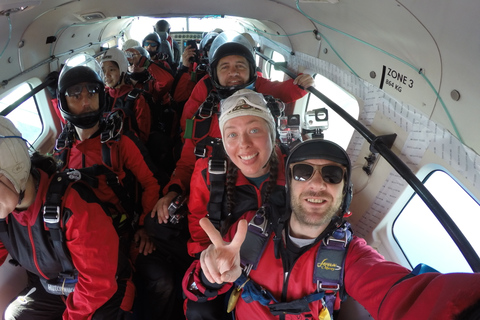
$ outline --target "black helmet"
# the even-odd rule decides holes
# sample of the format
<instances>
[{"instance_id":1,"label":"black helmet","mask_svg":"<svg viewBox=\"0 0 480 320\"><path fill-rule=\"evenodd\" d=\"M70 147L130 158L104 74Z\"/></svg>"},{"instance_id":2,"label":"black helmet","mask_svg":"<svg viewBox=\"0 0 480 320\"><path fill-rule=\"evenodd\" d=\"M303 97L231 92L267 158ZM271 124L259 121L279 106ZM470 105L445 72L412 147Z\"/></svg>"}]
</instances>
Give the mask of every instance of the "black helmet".
<instances>
[{"instance_id":1,"label":"black helmet","mask_svg":"<svg viewBox=\"0 0 480 320\"><path fill-rule=\"evenodd\" d=\"M64 119L70 122L77 127L84 129L93 127L100 119L105 107L105 95L103 79L103 73L97 61L91 56L84 54L80 54L72 57L66 61L59 78L58 85L58 106ZM99 95L99 110L77 115L71 113L69 109L65 96L67 89L76 84L85 83L83 82L98 84L97 88Z\"/></svg>"},{"instance_id":2,"label":"black helmet","mask_svg":"<svg viewBox=\"0 0 480 320\"><path fill-rule=\"evenodd\" d=\"M156 42L157 44L156 50L153 52L154 54L149 53L153 56L153 55L158 53L160 49L161 40L159 35L155 32L149 34L143 39L142 44L142 46L145 47L145 43L147 40Z\"/></svg>"},{"instance_id":3,"label":"black helmet","mask_svg":"<svg viewBox=\"0 0 480 320\"><path fill-rule=\"evenodd\" d=\"M135 46L130 49L133 49L139 52L141 56L146 57L148 59L150 59L150 55L149 53L144 47L140 46Z\"/></svg>"},{"instance_id":4,"label":"black helmet","mask_svg":"<svg viewBox=\"0 0 480 320\"><path fill-rule=\"evenodd\" d=\"M256 65L253 48L249 41L242 34L227 32L223 32L214 39L210 48L209 63L210 64L209 69L210 76L215 87L221 98L225 98L229 96L234 92L244 88L253 89L257 76L256 73ZM249 73L250 77L246 84L236 86L228 87L219 84L216 69L219 60L222 58L231 55L236 55L245 57L249 64Z\"/></svg>"},{"instance_id":5,"label":"black helmet","mask_svg":"<svg viewBox=\"0 0 480 320\"><path fill-rule=\"evenodd\" d=\"M352 185L350 180L351 174L351 164L349 156L344 149L335 143L327 140L319 139L310 139L298 144L291 150L286 162L285 170L286 168L286 190L288 203L290 206L290 198L289 187L291 180L290 164L304 161L310 159L323 159L330 160L345 166L346 170L344 179L345 179L344 189L343 193L344 197L341 207L340 218L342 219L344 215L348 212L352 196Z\"/></svg>"},{"instance_id":6,"label":"black helmet","mask_svg":"<svg viewBox=\"0 0 480 320\"><path fill-rule=\"evenodd\" d=\"M168 22L168 21L162 19L162 20L157 21L155 25L155 31L158 32L170 32L170 26Z\"/></svg>"}]
</instances>

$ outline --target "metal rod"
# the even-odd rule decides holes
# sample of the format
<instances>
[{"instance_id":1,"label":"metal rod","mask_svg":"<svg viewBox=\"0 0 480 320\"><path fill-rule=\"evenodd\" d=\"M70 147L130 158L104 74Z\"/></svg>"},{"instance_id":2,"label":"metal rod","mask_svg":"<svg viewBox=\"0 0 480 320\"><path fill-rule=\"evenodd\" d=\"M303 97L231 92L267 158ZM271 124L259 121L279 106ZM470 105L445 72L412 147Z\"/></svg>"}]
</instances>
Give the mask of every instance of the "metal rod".
<instances>
[{"instance_id":1,"label":"metal rod","mask_svg":"<svg viewBox=\"0 0 480 320\"><path fill-rule=\"evenodd\" d=\"M24 102L42 90L49 85L54 83L56 80L52 78L46 80L39 85L34 88L16 101L0 112L1 117L2 116L6 116Z\"/></svg>"}]
</instances>

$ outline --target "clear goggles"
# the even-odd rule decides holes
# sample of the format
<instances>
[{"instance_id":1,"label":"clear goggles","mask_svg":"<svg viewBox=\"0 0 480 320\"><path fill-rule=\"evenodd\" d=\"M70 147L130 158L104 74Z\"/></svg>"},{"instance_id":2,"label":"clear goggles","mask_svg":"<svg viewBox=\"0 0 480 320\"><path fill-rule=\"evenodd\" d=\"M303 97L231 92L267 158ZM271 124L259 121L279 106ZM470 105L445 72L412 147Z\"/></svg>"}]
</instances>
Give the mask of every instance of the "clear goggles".
<instances>
[{"instance_id":1,"label":"clear goggles","mask_svg":"<svg viewBox=\"0 0 480 320\"><path fill-rule=\"evenodd\" d=\"M101 88L100 84L96 83L83 83L85 84L80 84L74 85L66 89L65 94L70 97L75 96L77 96L81 94L83 90L83 88L85 88L89 94L94 94L99 93Z\"/></svg>"},{"instance_id":2,"label":"clear goggles","mask_svg":"<svg viewBox=\"0 0 480 320\"><path fill-rule=\"evenodd\" d=\"M346 169L342 166L330 164L324 165L314 165L307 163L297 163L290 165L292 176L295 181L299 181L304 182L310 180L314 175L317 170L325 182L331 184L338 184L344 179Z\"/></svg>"}]
</instances>

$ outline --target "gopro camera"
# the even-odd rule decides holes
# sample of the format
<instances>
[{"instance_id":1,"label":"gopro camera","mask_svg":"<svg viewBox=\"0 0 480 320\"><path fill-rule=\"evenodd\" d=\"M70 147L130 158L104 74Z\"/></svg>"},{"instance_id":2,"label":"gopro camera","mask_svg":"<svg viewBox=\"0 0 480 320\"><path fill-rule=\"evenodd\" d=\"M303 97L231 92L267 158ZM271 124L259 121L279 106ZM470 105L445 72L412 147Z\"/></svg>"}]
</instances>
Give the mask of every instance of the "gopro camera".
<instances>
[{"instance_id":1,"label":"gopro camera","mask_svg":"<svg viewBox=\"0 0 480 320\"><path fill-rule=\"evenodd\" d=\"M279 138L282 143L289 144L297 140L301 140L300 119L300 115L296 114L291 115L278 117L278 126Z\"/></svg>"},{"instance_id":2,"label":"gopro camera","mask_svg":"<svg viewBox=\"0 0 480 320\"><path fill-rule=\"evenodd\" d=\"M319 129L324 130L328 129L329 125L328 120L328 110L325 108L318 108L320 109L311 110L305 113L304 125L306 130L317 130Z\"/></svg>"},{"instance_id":3,"label":"gopro camera","mask_svg":"<svg viewBox=\"0 0 480 320\"><path fill-rule=\"evenodd\" d=\"M179 221L181 219L186 215L187 211L187 197L183 195L179 195L174 198L174 199L170 204L168 207L168 213L170 218L169 221L173 224L177 224Z\"/></svg>"}]
</instances>

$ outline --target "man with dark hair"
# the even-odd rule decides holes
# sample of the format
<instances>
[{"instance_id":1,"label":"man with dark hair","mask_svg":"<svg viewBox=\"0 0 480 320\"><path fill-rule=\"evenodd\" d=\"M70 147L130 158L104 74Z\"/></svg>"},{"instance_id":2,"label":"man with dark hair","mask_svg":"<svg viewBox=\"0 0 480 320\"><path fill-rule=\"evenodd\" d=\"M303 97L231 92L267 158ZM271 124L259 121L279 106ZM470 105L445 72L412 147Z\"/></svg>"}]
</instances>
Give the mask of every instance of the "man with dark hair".
<instances>
[{"instance_id":1,"label":"man with dark hair","mask_svg":"<svg viewBox=\"0 0 480 320\"><path fill-rule=\"evenodd\" d=\"M341 300L348 294L366 308L374 319L451 319L480 299L480 274L461 273L441 274L422 264L412 271L391 261L387 261L363 239L352 235L349 223L345 221L352 195L351 166L348 154L335 143L320 139L314 139L303 142L292 149L285 166L286 172L287 211L279 213L271 206L261 217L257 213L244 215L243 219L223 238L206 217L199 222L213 243L201 253L200 260L194 262L184 278L183 287L187 298L195 301L210 300L234 287L228 306L229 311L235 308L235 319L277 319L280 314L282 319L331 319L340 306ZM268 220L259 223L260 218Z\"/></svg>"}]
</instances>

